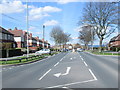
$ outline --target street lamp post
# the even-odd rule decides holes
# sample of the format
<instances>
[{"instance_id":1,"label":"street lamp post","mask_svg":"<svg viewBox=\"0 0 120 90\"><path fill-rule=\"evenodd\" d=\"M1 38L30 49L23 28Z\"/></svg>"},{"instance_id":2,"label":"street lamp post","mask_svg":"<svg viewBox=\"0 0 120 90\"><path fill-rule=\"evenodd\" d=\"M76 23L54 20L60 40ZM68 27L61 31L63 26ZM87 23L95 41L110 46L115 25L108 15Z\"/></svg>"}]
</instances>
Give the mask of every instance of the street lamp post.
<instances>
[{"instance_id":1,"label":"street lamp post","mask_svg":"<svg viewBox=\"0 0 120 90\"><path fill-rule=\"evenodd\" d=\"M29 38L28 34L30 34L28 32L29 28L29 24L28 19L29 21L28 14L28 0L27 2L27 21L26 19L27 24L27 58L29 55L28 56L29 52L29 39L28 38Z\"/></svg>"},{"instance_id":2,"label":"street lamp post","mask_svg":"<svg viewBox=\"0 0 120 90\"><path fill-rule=\"evenodd\" d=\"M45 46L44 47L45 42L44 44L45 34L44 36L45 29L45 25L43 25L43 50Z\"/></svg>"}]
</instances>

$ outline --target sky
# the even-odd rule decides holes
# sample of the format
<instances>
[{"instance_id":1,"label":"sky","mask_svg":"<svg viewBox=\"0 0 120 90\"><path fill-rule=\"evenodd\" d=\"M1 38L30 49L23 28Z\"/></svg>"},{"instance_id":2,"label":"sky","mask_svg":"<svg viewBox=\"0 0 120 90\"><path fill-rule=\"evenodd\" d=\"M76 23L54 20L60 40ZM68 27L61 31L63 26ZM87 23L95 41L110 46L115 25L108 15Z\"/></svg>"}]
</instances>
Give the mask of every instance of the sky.
<instances>
[{"instance_id":1,"label":"sky","mask_svg":"<svg viewBox=\"0 0 120 90\"><path fill-rule=\"evenodd\" d=\"M53 42L50 37L50 33L53 27L56 26L60 26L64 31L65 32L71 34L72 40L68 43L79 43L79 40L77 39L78 35L78 27L80 27L78 24L79 21L82 16L83 8L84 8L86 3L84 2L78 2L75 0L77 2L74 2L74 0L71 1L73 2L69 2L69 0L64 0L64 2L60 2L62 1L60 0L57 2L29 2L28 5L28 17L29 21L28 22L29 28L29 32L33 34L34 37L39 36L41 40L42 39L42 35L43 25L45 25L45 40L48 40L52 46L54 44L54 40ZM26 21L27 13L26 2L22 2L21 0L11 0L13 1L2 0L0 3L0 10L2 7L2 10L0 12L0 22L1 20L0 26L1 26L6 29L13 29L16 27L19 29L25 30L26 32L27 28L27 24ZM116 30L116 32L112 34L109 38L104 41L104 42L108 42L112 36L113 37L116 36L117 32ZM98 39L93 43L96 45L100 44Z\"/></svg>"}]
</instances>

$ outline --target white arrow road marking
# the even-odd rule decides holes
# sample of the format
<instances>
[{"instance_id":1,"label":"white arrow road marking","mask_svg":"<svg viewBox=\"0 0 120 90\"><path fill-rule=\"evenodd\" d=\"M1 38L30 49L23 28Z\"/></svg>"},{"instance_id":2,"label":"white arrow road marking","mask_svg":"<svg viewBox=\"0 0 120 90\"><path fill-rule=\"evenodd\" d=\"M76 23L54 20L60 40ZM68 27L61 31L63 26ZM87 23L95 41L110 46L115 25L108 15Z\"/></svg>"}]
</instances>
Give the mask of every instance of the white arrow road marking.
<instances>
[{"instance_id":1,"label":"white arrow road marking","mask_svg":"<svg viewBox=\"0 0 120 90\"><path fill-rule=\"evenodd\" d=\"M54 74L54 76L58 77L63 76L69 74L69 72L71 68L72 67L67 67L66 73L63 74L59 73Z\"/></svg>"}]
</instances>

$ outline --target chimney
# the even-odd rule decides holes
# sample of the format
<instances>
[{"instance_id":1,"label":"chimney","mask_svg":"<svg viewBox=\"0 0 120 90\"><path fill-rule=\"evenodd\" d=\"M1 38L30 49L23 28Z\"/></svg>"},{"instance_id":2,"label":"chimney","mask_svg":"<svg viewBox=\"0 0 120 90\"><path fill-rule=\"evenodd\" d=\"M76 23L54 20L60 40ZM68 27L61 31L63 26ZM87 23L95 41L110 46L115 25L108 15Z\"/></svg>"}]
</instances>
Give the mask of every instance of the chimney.
<instances>
[{"instance_id":1,"label":"chimney","mask_svg":"<svg viewBox=\"0 0 120 90\"><path fill-rule=\"evenodd\" d=\"M8 29L8 32L10 30L11 31L13 29Z\"/></svg>"},{"instance_id":2,"label":"chimney","mask_svg":"<svg viewBox=\"0 0 120 90\"><path fill-rule=\"evenodd\" d=\"M36 39L39 40L39 37L37 35Z\"/></svg>"},{"instance_id":3,"label":"chimney","mask_svg":"<svg viewBox=\"0 0 120 90\"><path fill-rule=\"evenodd\" d=\"M32 37L32 33L30 33L30 37Z\"/></svg>"},{"instance_id":4,"label":"chimney","mask_svg":"<svg viewBox=\"0 0 120 90\"><path fill-rule=\"evenodd\" d=\"M14 30L18 30L16 26Z\"/></svg>"},{"instance_id":5,"label":"chimney","mask_svg":"<svg viewBox=\"0 0 120 90\"><path fill-rule=\"evenodd\" d=\"M43 41L44 41L43 37L42 40Z\"/></svg>"}]
</instances>

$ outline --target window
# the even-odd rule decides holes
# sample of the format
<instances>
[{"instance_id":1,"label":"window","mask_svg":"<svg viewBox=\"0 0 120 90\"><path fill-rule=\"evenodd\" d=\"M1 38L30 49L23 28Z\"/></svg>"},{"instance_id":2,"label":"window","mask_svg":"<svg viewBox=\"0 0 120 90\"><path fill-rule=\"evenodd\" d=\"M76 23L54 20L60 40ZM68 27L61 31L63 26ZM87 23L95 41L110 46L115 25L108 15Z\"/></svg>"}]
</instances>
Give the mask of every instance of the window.
<instances>
[{"instance_id":1,"label":"window","mask_svg":"<svg viewBox=\"0 0 120 90\"><path fill-rule=\"evenodd\" d=\"M9 34L8 36L8 40L11 40L11 38Z\"/></svg>"},{"instance_id":2,"label":"window","mask_svg":"<svg viewBox=\"0 0 120 90\"><path fill-rule=\"evenodd\" d=\"M2 34L2 38L4 41L5 37L5 34L3 32Z\"/></svg>"},{"instance_id":3,"label":"window","mask_svg":"<svg viewBox=\"0 0 120 90\"><path fill-rule=\"evenodd\" d=\"M5 40L9 39L6 37L9 35L5 34Z\"/></svg>"},{"instance_id":4,"label":"window","mask_svg":"<svg viewBox=\"0 0 120 90\"><path fill-rule=\"evenodd\" d=\"M10 35L10 40L14 40L14 39L12 35Z\"/></svg>"}]
</instances>

